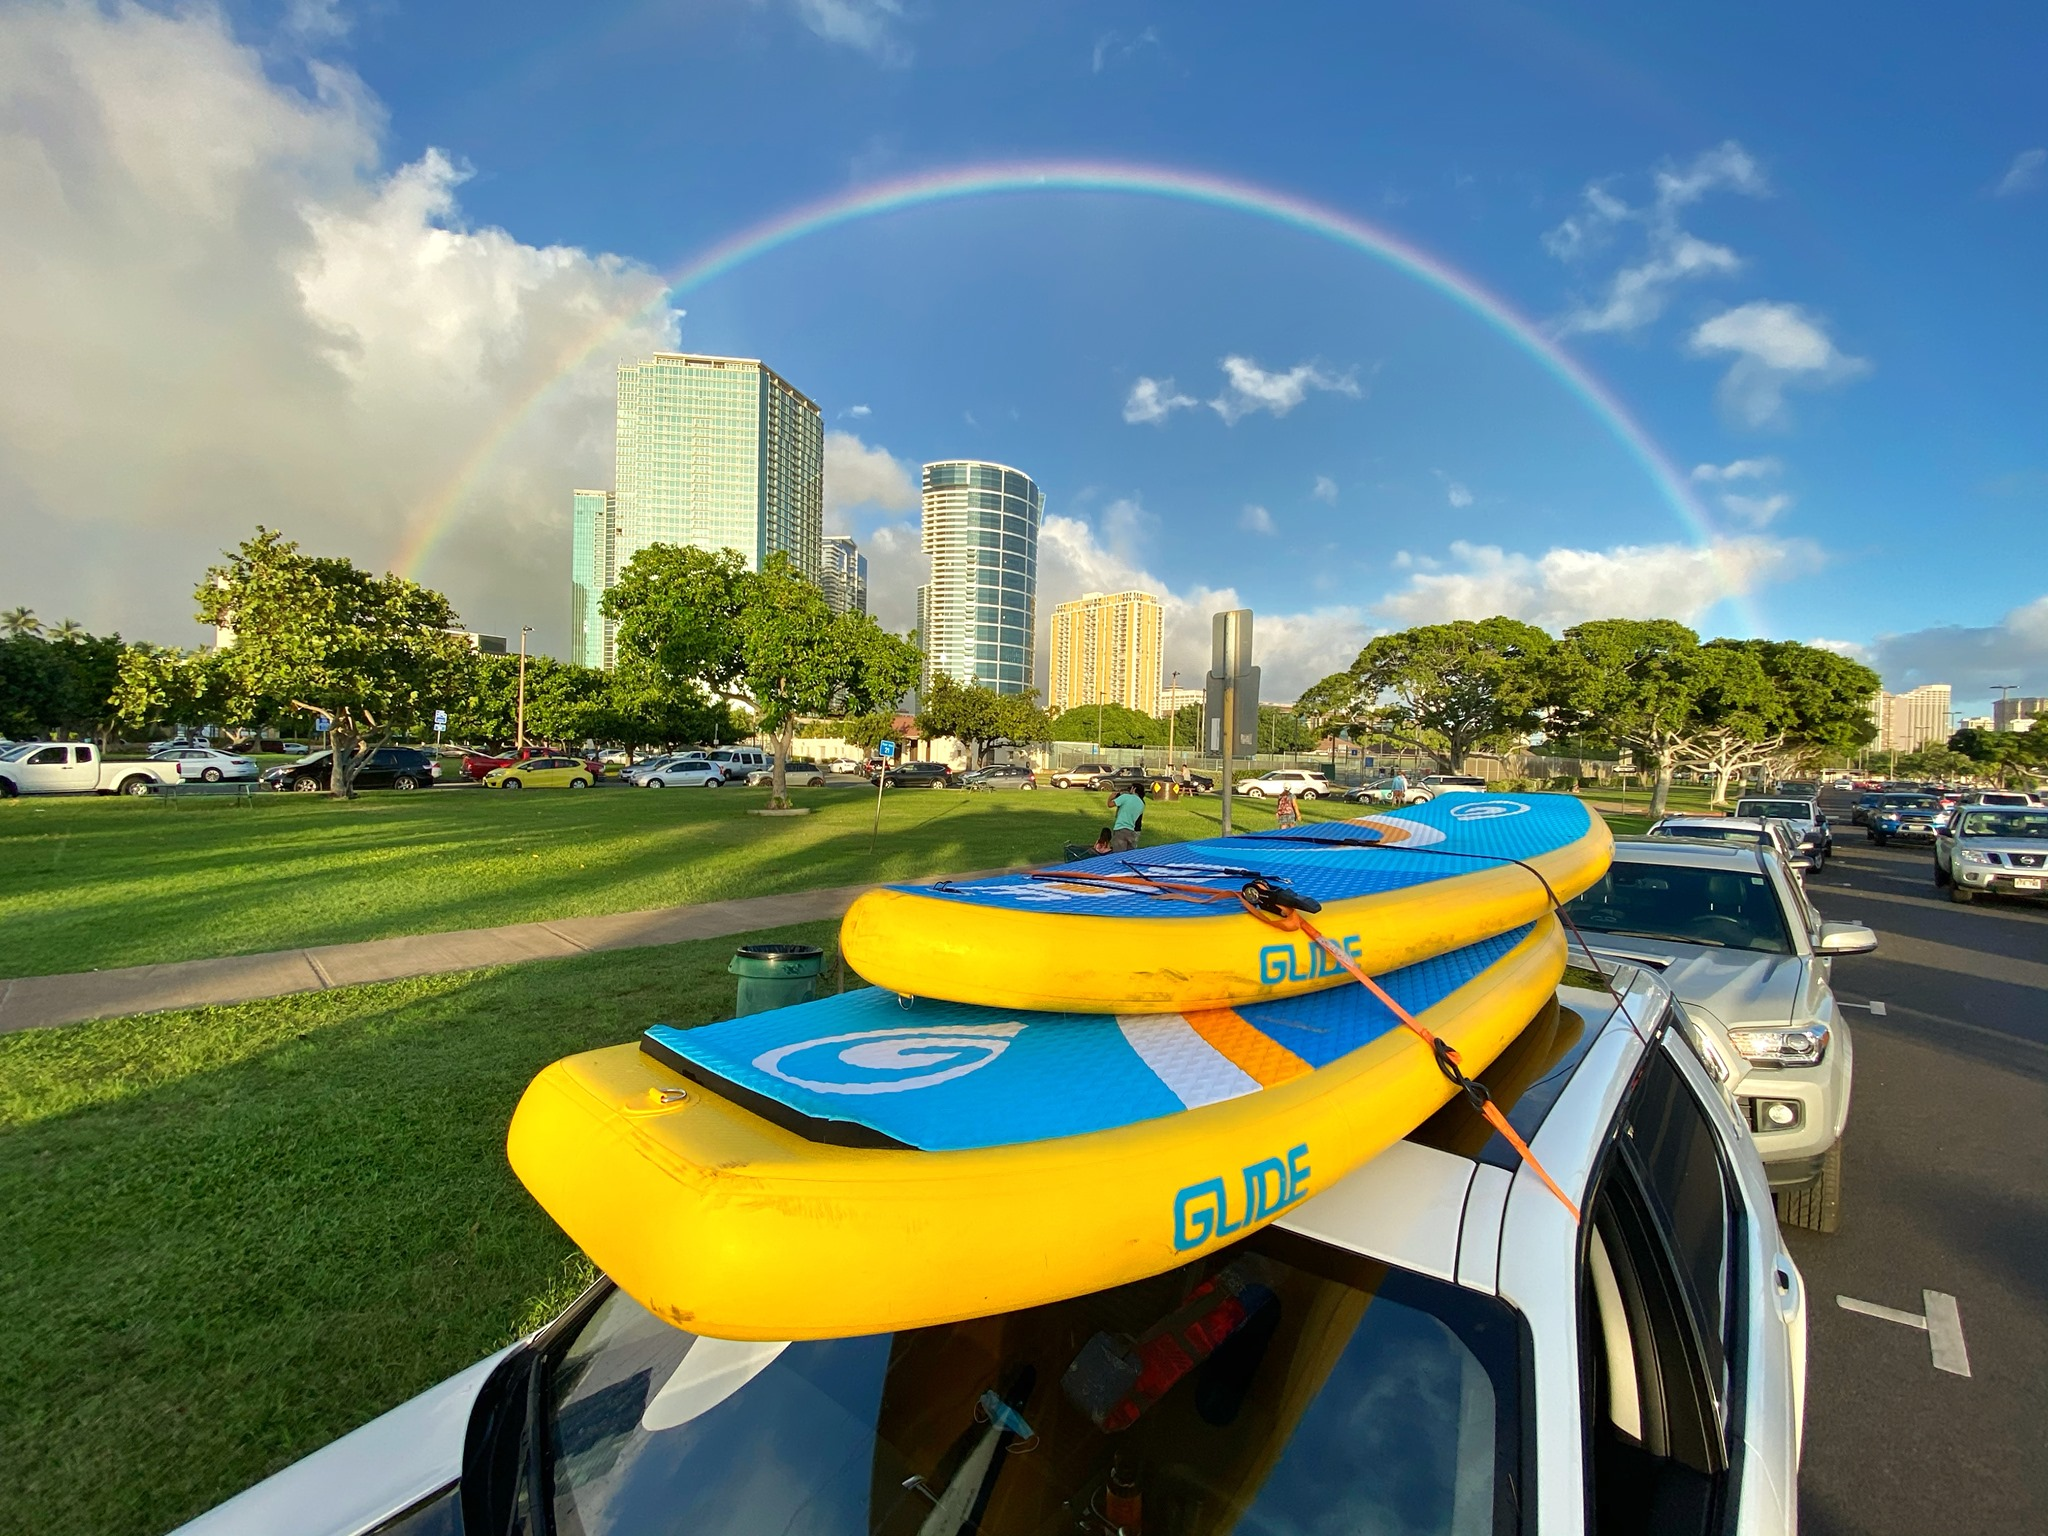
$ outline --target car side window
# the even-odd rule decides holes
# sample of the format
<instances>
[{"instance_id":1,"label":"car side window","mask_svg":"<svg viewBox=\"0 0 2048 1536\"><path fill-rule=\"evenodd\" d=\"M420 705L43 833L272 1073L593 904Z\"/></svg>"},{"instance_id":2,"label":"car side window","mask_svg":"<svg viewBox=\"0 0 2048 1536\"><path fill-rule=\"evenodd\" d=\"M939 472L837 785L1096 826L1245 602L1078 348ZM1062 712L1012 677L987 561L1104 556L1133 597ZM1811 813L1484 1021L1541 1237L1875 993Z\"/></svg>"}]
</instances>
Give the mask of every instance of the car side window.
<instances>
[{"instance_id":1,"label":"car side window","mask_svg":"<svg viewBox=\"0 0 2048 1536\"><path fill-rule=\"evenodd\" d=\"M57 765L65 764L68 760L68 750L63 747L49 747L37 751L27 760L28 766Z\"/></svg>"}]
</instances>

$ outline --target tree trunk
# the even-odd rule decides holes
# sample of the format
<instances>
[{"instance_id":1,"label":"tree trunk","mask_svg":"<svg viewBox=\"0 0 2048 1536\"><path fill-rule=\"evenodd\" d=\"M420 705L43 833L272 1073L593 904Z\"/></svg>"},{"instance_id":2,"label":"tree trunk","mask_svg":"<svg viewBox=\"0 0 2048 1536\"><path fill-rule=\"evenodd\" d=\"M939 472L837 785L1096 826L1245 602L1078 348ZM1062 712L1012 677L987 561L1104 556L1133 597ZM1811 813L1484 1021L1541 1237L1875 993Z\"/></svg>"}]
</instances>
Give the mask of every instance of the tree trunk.
<instances>
[{"instance_id":1,"label":"tree trunk","mask_svg":"<svg viewBox=\"0 0 2048 1536\"><path fill-rule=\"evenodd\" d=\"M332 798L348 799L353 797L353 781L359 761L357 736L352 729L344 727L342 717L336 717L334 727L330 734L330 794Z\"/></svg>"},{"instance_id":2,"label":"tree trunk","mask_svg":"<svg viewBox=\"0 0 2048 1536\"><path fill-rule=\"evenodd\" d=\"M1658 753L1657 757L1655 782L1649 812L1653 821L1665 815L1674 774L1674 751L1668 747Z\"/></svg>"},{"instance_id":3,"label":"tree trunk","mask_svg":"<svg viewBox=\"0 0 2048 1536\"><path fill-rule=\"evenodd\" d=\"M770 809L787 809L791 804L787 792L786 767L795 732L796 720L792 717L777 728L774 738L775 749L771 772L771 794L769 804Z\"/></svg>"},{"instance_id":4,"label":"tree trunk","mask_svg":"<svg viewBox=\"0 0 2048 1536\"><path fill-rule=\"evenodd\" d=\"M1715 787L1712 802L1713 806L1724 806L1728 799L1728 786L1732 778L1733 766L1724 762L1715 765Z\"/></svg>"}]
</instances>

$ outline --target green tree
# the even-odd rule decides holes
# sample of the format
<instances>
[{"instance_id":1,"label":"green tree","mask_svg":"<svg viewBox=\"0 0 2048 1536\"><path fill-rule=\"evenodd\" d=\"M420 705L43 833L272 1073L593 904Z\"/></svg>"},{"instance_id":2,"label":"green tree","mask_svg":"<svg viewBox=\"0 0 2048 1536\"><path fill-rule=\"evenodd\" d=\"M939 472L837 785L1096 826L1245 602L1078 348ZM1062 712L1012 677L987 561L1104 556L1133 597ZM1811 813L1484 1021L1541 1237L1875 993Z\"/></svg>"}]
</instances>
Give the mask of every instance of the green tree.
<instances>
[{"instance_id":1,"label":"green tree","mask_svg":"<svg viewBox=\"0 0 2048 1536\"><path fill-rule=\"evenodd\" d=\"M401 577L363 572L346 559L308 556L280 534L259 526L257 533L204 575L195 591L200 622L233 630L234 644L214 653L209 666L226 720L260 727L294 710L322 713L332 720L332 794L349 798L356 772L370 750L400 730L419 730L441 700L455 696L475 657L455 629L458 618L444 596Z\"/></svg>"},{"instance_id":2,"label":"green tree","mask_svg":"<svg viewBox=\"0 0 2048 1536\"><path fill-rule=\"evenodd\" d=\"M1368 641L1349 670L1325 679L1306 690L1296 707L1318 731L1367 730L1428 756L1446 772L1462 773L1469 753L1503 749L1539 725L1544 674L1555 644L1543 630L1517 620L1499 617L1421 626Z\"/></svg>"},{"instance_id":3,"label":"green tree","mask_svg":"<svg viewBox=\"0 0 2048 1536\"><path fill-rule=\"evenodd\" d=\"M1101 705L1078 705L1063 712L1048 722L1049 740L1074 742L1087 741L1104 748L1143 748L1165 744L1166 734L1164 723L1152 717L1118 704L1105 703Z\"/></svg>"},{"instance_id":4,"label":"green tree","mask_svg":"<svg viewBox=\"0 0 2048 1536\"><path fill-rule=\"evenodd\" d=\"M871 753L884 740L890 739L894 733L896 715L891 711L849 716L836 733L848 743L862 747Z\"/></svg>"},{"instance_id":5,"label":"green tree","mask_svg":"<svg viewBox=\"0 0 2048 1536\"><path fill-rule=\"evenodd\" d=\"M1587 622L1567 629L1554 653L1549 714L1558 731L1596 737L1628 749L1656 777L1650 812L1660 817L1666 809L1673 774L1700 724L1702 707L1719 674L1702 662L1696 632L1671 620L1610 619Z\"/></svg>"},{"instance_id":6,"label":"green tree","mask_svg":"<svg viewBox=\"0 0 2048 1536\"><path fill-rule=\"evenodd\" d=\"M42 633L43 627L32 610L26 607L18 606L0 613L0 629L4 629L9 638L35 637Z\"/></svg>"},{"instance_id":7,"label":"green tree","mask_svg":"<svg viewBox=\"0 0 2048 1536\"><path fill-rule=\"evenodd\" d=\"M1788 748L1791 714L1784 698L1767 674L1757 653L1740 646L1715 642L1700 648L1694 663L1694 702L1691 722L1680 740L1676 762L1712 773L1714 780L1712 804L1726 804L1729 784L1736 774L1767 766L1783 758Z\"/></svg>"},{"instance_id":8,"label":"green tree","mask_svg":"<svg viewBox=\"0 0 2048 1536\"><path fill-rule=\"evenodd\" d=\"M138 642L123 649L110 696L111 717L121 728L136 734L147 734L199 720L213 712L206 707L212 682L208 655Z\"/></svg>"},{"instance_id":9,"label":"green tree","mask_svg":"<svg viewBox=\"0 0 2048 1536\"><path fill-rule=\"evenodd\" d=\"M125 648L119 636L93 636L72 622L68 628L39 633L25 630L0 640L0 735L11 737L46 736L92 736L106 748L115 723L115 711L111 701Z\"/></svg>"},{"instance_id":10,"label":"green tree","mask_svg":"<svg viewBox=\"0 0 2048 1536\"><path fill-rule=\"evenodd\" d=\"M1954 732L1947 744L1949 750L1970 762L1975 773L1989 772L2002 787L2037 779L2048 772L2048 731L2038 727L2025 731L1992 731L1967 727Z\"/></svg>"},{"instance_id":11,"label":"green tree","mask_svg":"<svg viewBox=\"0 0 2048 1536\"><path fill-rule=\"evenodd\" d=\"M1048 740L1052 721L1036 704L1037 692L1001 693L983 684L962 685L947 675L935 675L924 693L916 723L923 738L953 737L969 747L970 767L980 767L987 750L998 743L1027 744Z\"/></svg>"},{"instance_id":12,"label":"green tree","mask_svg":"<svg viewBox=\"0 0 2048 1536\"><path fill-rule=\"evenodd\" d=\"M1904 776L1917 779L1942 780L1967 776L1977 772L1980 766L1973 758L1942 743L1930 743L1912 752L1900 755L1896 763L1897 771Z\"/></svg>"},{"instance_id":13,"label":"green tree","mask_svg":"<svg viewBox=\"0 0 2048 1536\"><path fill-rule=\"evenodd\" d=\"M691 688L744 707L776 748L770 806L787 806L785 765L799 718L864 716L892 708L915 683L923 658L910 642L884 631L867 615L834 615L820 591L779 554L753 574L733 552L656 545L638 552L604 600L606 614L617 621L619 649L650 664L667 685L686 694Z\"/></svg>"},{"instance_id":14,"label":"green tree","mask_svg":"<svg viewBox=\"0 0 2048 1536\"><path fill-rule=\"evenodd\" d=\"M14 631L0 641L0 737L17 740L48 735L62 711L67 679L52 644L27 631Z\"/></svg>"},{"instance_id":15,"label":"green tree","mask_svg":"<svg viewBox=\"0 0 2048 1536\"><path fill-rule=\"evenodd\" d=\"M1832 651L1795 641L1716 639L1703 649L1743 651L1755 657L1776 693L1787 745L1796 755L1845 761L1877 735L1869 704L1882 685L1879 675L1867 666Z\"/></svg>"}]
</instances>

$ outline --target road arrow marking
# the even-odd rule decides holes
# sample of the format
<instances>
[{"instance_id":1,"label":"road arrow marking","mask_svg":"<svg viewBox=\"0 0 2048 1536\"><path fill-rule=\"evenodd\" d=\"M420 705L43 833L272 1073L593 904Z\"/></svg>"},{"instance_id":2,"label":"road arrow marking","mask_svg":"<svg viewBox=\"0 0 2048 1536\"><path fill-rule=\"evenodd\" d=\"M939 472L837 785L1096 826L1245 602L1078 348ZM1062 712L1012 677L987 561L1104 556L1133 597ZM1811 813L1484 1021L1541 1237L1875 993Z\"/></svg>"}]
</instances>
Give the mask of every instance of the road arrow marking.
<instances>
[{"instance_id":1,"label":"road arrow marking","mask_svg":"<svg viewBox=\"0 0 2048 1536\"><path fill-rule=\"evenodd\" d=\"M1971 1374L1956 1297L1932 1290L1923 1290L1924 1314L1916 1314L1842 1295L1837 1296L1837 1303L1843 1309L1924 1331L1929 1335L1932 1363L1936 1369L1968 1378Z\"/></svg>"}]
</instances>

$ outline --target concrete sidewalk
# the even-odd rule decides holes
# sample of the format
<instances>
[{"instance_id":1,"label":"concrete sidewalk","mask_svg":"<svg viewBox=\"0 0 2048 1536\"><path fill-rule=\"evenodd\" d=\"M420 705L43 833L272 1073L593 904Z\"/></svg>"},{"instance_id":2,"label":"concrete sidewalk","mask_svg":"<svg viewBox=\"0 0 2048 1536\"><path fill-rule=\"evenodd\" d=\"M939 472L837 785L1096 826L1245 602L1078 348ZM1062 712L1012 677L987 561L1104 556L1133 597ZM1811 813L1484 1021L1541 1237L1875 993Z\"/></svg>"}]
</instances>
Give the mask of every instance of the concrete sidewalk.
<instances>
[{"instance_id":1,"label":"concrete sidewalk","mask_svg":"<svg viewBox=\"0 0 2048 1536\"><path fill-rule=\"evenodd\" d=\"M230 1004L296 993L515 963L713 938L840 917L869 884L617 914L571 918L174 963L0 981L0 1034L132 1014ZM973 878L965 873L932 878Z\"/></svg>"}]
</instances>

